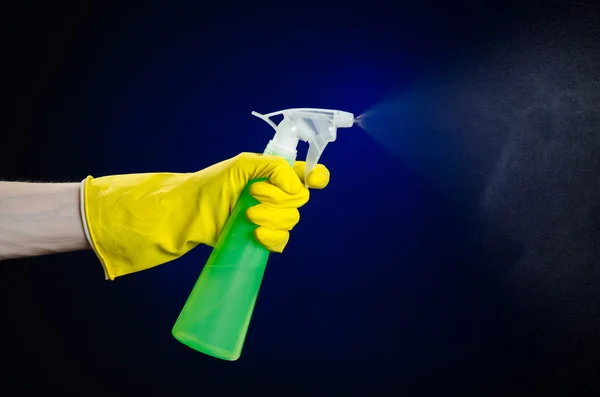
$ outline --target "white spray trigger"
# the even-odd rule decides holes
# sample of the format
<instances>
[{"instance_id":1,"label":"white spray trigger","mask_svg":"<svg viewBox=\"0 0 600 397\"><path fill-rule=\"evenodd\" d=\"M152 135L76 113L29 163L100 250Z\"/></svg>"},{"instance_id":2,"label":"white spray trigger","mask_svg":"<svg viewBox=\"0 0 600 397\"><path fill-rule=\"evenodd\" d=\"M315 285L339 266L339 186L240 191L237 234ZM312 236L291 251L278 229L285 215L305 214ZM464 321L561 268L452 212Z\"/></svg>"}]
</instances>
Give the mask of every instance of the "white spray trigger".
<instances>
[{"instance_id":1,"label":"white spray trigger","mask_svg":"<svg viewBox=\"0 0 600 397\"><path fill-rule=\"evenodd\" d=\"M336 140L338 127L345 128L352 127L354 123L354 117L352 113L334 110L311 108L290 109L263 115L253 111L251 114L262 119L274 128L276 132L274 137L269 143L264 153L283 156L292 167L296 157L296 148L299 140L306 141L310 145L307 153L304 179L307 186L308 176L318 163L320 158L328 143ZM278 114L283 114L283 120L277 125L269 118Z\"/></svg>"},{"instance_id":2,"label":"white spray trigger","mask_svg":"<svg viewBox=\"0 0 600 397\"><path fill-rule=\"evenodd\" d=\"M308 117L303 117L299 119L298 123L302 125L301 131L310 131L313 133L298 137L302 140L307 142L309 146L305 162L306 162L304 180L307 186L308 176L318 163L321 156L329 142L334 142L337 137L337 128L330 120L324 119L312 119Z\"/></svg>"}]
</instances>

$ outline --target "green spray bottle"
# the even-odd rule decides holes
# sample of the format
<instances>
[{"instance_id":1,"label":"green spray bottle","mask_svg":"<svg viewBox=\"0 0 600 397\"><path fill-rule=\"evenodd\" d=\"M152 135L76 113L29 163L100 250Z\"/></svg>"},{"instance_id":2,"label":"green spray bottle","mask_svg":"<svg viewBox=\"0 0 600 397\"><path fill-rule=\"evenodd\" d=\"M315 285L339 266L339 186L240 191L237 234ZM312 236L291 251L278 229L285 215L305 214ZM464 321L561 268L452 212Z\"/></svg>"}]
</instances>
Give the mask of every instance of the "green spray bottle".
<instances>
[{"instance_id":1,"label":"green spray bottle","mask_svg":"<svg viewBox=\"0 0 600 397\"><path fill-rule=\"evenodd\" d=\"M269 251L256 240L253 233L256 226L247 219L245 213L248 208L259 203L249 194L249 186L258 180L254 180L249 182L241 194L212 252L188 298L172 330L173 336L182 343L195 350L220 359L234 361L240 357L247 331L262 281L269 255ZM346 128L352 127L355 120L352 113L334 110L307 108L299 108L285 110L264 115L255 112L251 114L262 119L274 128L275 134L266 147L264 154L282 156L292 167L296 159L297 145L300 140L308 142L309 148L306 159L305 180L317 164L327 144L336 140L337 127ZM284 116L278 126L270 118L279 115Z\"/></svg>"}]
</instances>

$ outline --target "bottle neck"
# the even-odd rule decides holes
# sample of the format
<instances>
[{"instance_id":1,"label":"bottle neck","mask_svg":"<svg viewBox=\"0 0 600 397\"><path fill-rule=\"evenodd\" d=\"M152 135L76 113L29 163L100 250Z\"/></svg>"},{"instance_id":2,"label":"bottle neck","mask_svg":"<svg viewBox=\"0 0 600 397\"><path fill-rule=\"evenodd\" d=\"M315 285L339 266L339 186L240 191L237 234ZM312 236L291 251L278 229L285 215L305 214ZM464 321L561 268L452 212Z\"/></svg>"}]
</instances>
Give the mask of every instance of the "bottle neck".
<instances>
[{"instance_id":1,"label":"bottle neck","mask_svg":"<svg viewBox=\"0 0 600 397\"><path fill-rule=\"evenodd\" d=\"M273 155L277 156L282 157L293 167L296 159L297 150L291 150L279 144L273 140L270 140L263 154L268 155Z\"/></svg>"},{"instance_id":2,"label":"bottle neck","mask_svg":"<svg viewBox=\"0 0 600 397\"><path fill-rule=\"evenodd\" d=\"M299 140L296 129L297 128L296 123L284 117L284 118L277 127L276 132L273 138L266 147L264 154L276 155L285 158L292 167L296 158L297 152L296 148L298 144Z\"/></svg>"},{"instance_id":3,"label":"bottle neck","mask_svg":"<svg viewBox=\"0 0 600 397\"><path fill-rule=\"evenodd\" d=\"M299 140L297 126L295 122L284 117L284 118L276 128L276 132L274 136L272 141L279 146L284 148L289 151L295 150L298 144Z\"/></svg>"}]
</instances>

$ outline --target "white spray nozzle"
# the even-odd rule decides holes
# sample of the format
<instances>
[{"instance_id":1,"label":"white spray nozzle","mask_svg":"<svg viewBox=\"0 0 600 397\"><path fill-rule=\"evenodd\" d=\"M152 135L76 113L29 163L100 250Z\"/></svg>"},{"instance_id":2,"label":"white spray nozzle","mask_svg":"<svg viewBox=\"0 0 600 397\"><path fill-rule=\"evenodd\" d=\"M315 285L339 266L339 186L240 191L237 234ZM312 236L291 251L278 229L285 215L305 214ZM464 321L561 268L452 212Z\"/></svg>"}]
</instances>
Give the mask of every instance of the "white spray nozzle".
<instances>
[{"instance_id":1,"label":"white spray nozzle","mask_svg":"<svg viewBox=\"0 0 600 397\"><path fill-rule=\"evenodd\" d=\"M348 128L353 126L355 119L352 113L336 110L312 108L298 108L284 110L263 115L252 111L253 115L262 119L274 128L276 134L267 146L264 153L282 156L292 165L295 160L297 152L296 148L299 140L308 142L309 148L306 160L305 179L306 183L309 174L317 164L327 144L336 140L338 127L343 128ZM277 115L283 115L283 120L277 125L270 118Z\"/></svg>"},{"instance_id":2,"label":"white spray nozzle","mask_svg":"<svg viewBox=\"0 0 600 397\"><path fill-rule=\"evenodd\" d=\"M353 114L349 112L341 111L335 111L333 125L334 123L337 127L344 128L349 128L353 126L355 119Z\"/></svg>"}]
</instances>

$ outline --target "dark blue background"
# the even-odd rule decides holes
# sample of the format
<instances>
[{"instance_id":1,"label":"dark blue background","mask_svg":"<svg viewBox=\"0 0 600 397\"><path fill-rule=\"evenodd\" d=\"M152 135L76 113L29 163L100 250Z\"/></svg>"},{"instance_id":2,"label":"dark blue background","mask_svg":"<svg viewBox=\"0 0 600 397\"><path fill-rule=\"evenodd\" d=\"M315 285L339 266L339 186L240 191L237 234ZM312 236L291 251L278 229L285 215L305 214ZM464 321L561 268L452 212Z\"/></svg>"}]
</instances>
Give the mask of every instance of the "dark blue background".
<instances>
[{"instance_id":1,"label":"dark blue background","mask_svg":"<svg viewBox=\"0 0 600 397\"><path fill-rule=\"evenodd\" d=\"M333 174L329 188L314 192L284 254L272 255L241 359L230 364L198 354L175 341L169 332L210 251L202 246L175 262L112 282L104 281L100 265L91 251L6 262L0 274L1 341L0 362L0 394L78 391L79 395L207 394L211 390L231 391L239 384L258 386L257 390L356 391L382 391L486 395L567 387L593 387L593 346L586 346L582 352L563 354L552 348L566 336L554 333L546 312L526 313L498 280L519 252L508 240L491 252L481 244L480 226L465 207L437 194L360 129L342 130L322 158ZM313 3L126 2L83 2L78 5L20 2L8 14L3 51L5 108L0 178L76 182L88 175L160 171L190 172L245 151L262 151L273 131L249 112L265 113L292 107L325 107L361 113L414 81L447 75L494 42L509 40L513 31L527 31L530 21L565 13L558 1L544 11L532 2L527 8L509 2Z\"/></svg>"}]
</instances>

